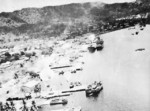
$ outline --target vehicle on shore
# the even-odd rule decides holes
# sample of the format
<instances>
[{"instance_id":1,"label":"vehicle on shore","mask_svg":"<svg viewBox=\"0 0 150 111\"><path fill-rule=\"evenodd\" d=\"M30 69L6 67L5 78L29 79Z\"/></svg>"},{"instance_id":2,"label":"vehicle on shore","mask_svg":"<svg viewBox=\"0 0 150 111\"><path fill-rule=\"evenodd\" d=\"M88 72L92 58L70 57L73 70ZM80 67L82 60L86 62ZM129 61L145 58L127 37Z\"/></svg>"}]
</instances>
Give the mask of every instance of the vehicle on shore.
<instances>
[{"instance_id":1,"label":"vehicle on shore","mask_svg":"<svg viewBox=\"0 0 150 111\"><path fill-rule=\"evenodd\" d=\"M77 86L81 86L82 85L81 82L77 81L78 82L71 82L69 87L71 88L69 89L76 87Z\"/></svg>"},{"instance_id":2,"label":"vehicle on shore","mask_svg":"<svg viewBox=\"0 0 150 111\"><path fill-rule=\"evenodd\" d=\"M102 89L103 91L103 87L101 81L100 82L96 82L96 81L92 84L88 85L87 89L86 90L86 95L87 97L92 96L98 96L98 94L99 94Z\"/></svg>"},{"instance_id":3,"label":"vehicle on shore","mask_svg":"<svg viewBox=\"0 0 150 111\"><path fill-rule=\"evenodd\" d=\"M53 99L52 101L51 99L50 105L55 105L60 104L64 105L68 103L68 100L66 99Z\"/></svg>"}]
</instances>

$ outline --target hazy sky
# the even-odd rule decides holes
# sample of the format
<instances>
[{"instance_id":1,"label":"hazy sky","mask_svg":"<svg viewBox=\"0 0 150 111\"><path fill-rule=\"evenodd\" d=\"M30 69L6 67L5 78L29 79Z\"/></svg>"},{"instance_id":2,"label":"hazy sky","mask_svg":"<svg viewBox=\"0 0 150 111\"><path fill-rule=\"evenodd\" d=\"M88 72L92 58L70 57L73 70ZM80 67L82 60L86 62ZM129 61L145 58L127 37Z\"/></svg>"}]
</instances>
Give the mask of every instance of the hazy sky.
<instances>
[{"instance_id":1,"label":"hazy sky","mask_svg":"<svg viewBox=\"0 0 150 111\"><path fill-rule=\"evenodd\" d=\"M0 0L0 12L6 11L4 12L13 11L19 9L30 7L38 7L57 5L72 3L85 2L91 2L98 1L107 3L122 2L127 2L136 1L134 0Z\"/></svg>"}]
</instances>

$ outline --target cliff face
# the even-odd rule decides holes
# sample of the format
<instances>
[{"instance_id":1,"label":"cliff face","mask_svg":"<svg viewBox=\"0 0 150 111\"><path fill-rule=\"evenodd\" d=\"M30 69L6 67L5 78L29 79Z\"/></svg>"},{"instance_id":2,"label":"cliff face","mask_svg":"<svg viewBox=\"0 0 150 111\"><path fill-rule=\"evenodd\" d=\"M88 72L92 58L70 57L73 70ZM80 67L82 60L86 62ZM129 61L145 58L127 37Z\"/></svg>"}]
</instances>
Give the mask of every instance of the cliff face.
<instances>
[{"instance_id":1,"label":"cliff face","mask_svg":"<svg viewBox=\"0 0 150 111\"><path fill-rule=\"evenodd\" d=\"M42 35L50 37L51 36L58 36L65 32L68 27L69 26L78 24L81 26L82 23L82 27L80 29L84 27L88 27L89 26L94 22L100 21L101 23L105 23L114 19L121 17L129 16L130 14L134 14L150 12L149 4L149 0L143 0L141 5L139 5L135 3L125 3L105 4L96 2L94 3L72 4L57 6L49 6L41 8L26 8L21 10L13 11L15 12L4 13L6 12L0 13L0 33L6 33L11 32L15 34L20 34L24 33L32 35L40 36Z\"/></svg>"}]
</instances>

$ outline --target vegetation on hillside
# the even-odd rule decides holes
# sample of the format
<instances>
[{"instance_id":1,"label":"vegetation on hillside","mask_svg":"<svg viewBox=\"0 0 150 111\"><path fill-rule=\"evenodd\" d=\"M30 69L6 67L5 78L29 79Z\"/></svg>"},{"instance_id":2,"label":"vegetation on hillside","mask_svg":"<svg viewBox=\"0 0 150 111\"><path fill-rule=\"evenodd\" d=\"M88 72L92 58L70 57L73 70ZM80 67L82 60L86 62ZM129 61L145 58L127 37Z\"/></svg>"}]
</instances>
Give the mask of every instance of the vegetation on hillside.
<instances>
[{"instance_id":1,"label":"vegetation on hillside","mask_svg":"<svg viewBox=\"0 0 150 111\"><path fill-rule=\"evenodd\" d=\"M4 12L0 14L0 20L3 22L0 22L0 33L6 33L11 32L15 34L15 35L26 34L30 35L32 37L55 37L60 36L63 34L67 34L68 38L73 38L73 37L81 35L88 32L94 32L103 31L106 27L106 25L113 23L116 19L133 15L141 14L145 14L150 12L150 1L146 0L142 0L140 3L136 2L128 3L123 3L105 4L101 4L96 3L93 5L92 3L76 4L71 4L59 6L51 6L40 8L28 8L7 13ZM150 23L150 19L147 19L146 23Z\"/></svg>"}]
</instances>

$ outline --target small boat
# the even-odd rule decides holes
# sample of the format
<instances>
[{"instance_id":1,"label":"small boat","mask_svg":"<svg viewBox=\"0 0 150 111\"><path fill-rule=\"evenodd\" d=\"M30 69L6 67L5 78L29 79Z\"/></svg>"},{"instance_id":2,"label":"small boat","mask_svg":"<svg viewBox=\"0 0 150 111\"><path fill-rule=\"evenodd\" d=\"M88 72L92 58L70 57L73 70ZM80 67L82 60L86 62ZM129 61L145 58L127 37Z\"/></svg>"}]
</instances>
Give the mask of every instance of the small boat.
<instances>
[{"instance_id":1,"label":"small boat","mask_svg":"<svg viewBox=\"0 0 150 111\"><path fill-rule=\"evenodd\" d=\"M96 49L95 47L91 46L88 47L89 52L94 53Z\"/></svg>"},{"instance_id":2,"label":"small boat","mask_svg":"<svg viewBox=\"0 0 150 111\"><path fill-rule=\"evenodd\" d=\"M97 51L98 51L102 50L104 46L103 47L104 42L103 39L99 39L96 44L96 47Z\"/></svg>"},{"instance_id":3,"label":"small boat","mask_svg":"<svg viewBox=\"0 0 150 111\"><path fill-rule=\"evenodd\" d=\"M103 87L101 82L96 82L96 80L93 84L89 85L88 86L86 90L86 96L98 96L98 94L99 94L102 89L103 91Z\"/></svg>"},{"instance_id":4,"label":"small boat","mask_svg":"<svg viewBox=\"0 0 150 111\"><path fill-rule=\"evenodd\" d=\"M55 99L51 101L50 104L51 105L55 105L60 104L64 105L68 103L68 100L66 99Z\"/></svg>"},{"instance_id":5,"label":"small boat","mask_svg":"<svg viewBox=\"0 0 150 111\"><path fill-rule=\"evenodd\" d=\"M100 44L96 46L97 51L99 51L103 49L103 45Z\"/></svg>"},{"instance_id":6,"label":"small boat","mask_svg":"<svg viewBox=\"0 0 150 111\"><path fill-rule=\"evenodd\" d=\"M140 48L138 49L134 50L136 51L142 51L146 49L144 48Z\"/></svg>"},{"instance_id":7,"label":"small boat","mask_svg":"<svg viewBox=\"0 0 150 111\"><path fill-rule=\"evenodd\" d=\"M88 47L88 49L92 54L93 52L94 54L95 50L99 51L103 49L104 45L103 47L104 42L103 39L98 39L95 43L97 44L92 44L92 45Z\"/></svg>"}]
</instances>

